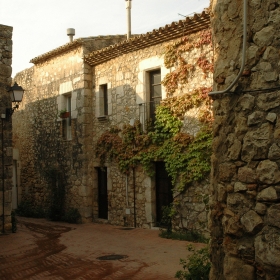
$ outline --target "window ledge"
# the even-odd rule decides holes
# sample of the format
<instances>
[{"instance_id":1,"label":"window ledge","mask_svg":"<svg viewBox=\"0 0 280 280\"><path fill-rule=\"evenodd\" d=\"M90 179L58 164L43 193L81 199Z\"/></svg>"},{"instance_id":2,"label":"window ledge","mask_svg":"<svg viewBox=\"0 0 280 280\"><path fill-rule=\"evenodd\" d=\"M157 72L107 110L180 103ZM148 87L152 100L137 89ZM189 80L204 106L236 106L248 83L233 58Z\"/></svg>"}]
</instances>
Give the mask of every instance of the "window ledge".
<instances>
[{"instance_id":1,"label":"window ledge","mask_svg":"<svg viewBox=\"0 0 280 280\"><path fill-rule=\"evenodd\" d=\"M101 116L97 117L98 121L107 121L108 119L108 115L103 115L105 116Z\"/></svg>"}]
</instances>

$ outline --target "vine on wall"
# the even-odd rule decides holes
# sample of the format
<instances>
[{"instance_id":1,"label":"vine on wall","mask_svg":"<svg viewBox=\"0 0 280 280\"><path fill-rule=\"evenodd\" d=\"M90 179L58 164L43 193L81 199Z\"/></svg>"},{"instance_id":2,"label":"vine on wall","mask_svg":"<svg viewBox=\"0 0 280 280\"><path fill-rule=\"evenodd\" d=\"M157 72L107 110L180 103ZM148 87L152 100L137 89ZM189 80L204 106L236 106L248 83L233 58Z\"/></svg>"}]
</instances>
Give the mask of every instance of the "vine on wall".
<instances>
[{"instance_id":1,"label":"vine on wall","mask_svg":"<svg viewBox=\"0 0 280 280\"><path fill-rule=\"evenodd\" d=\"M211 87L201 87L179 96L173 96L178 89L187 87L188 79L191 73L196 70L197 66L201 68L206 77L208 73L213 72L213 62L207 59L207 53L204 52L203 45L211 45L211 30L206 30L184 38L168 46L165 51L164 61L166 67L172 69L170 73L166 75L162 83L165 87L167 92L168 98L162 101L156 110L156 118L152 130L144 133L141 128L141 124L138 120L133 126L126 124L122 129L114 127L102 134L97 143L96 148L96 154L99 158L102 166L106 160L115 160L118 164L121 172L128 173L130 168L135 166L141 164L149 175L153 175L154 171L153 162L157 160L164 161L166 169L178 191L183 191L192 181L199 181L206 177L210 171L210 161L212 137L212 132L211 125L213 120L211 99L207 95L211 91ZM198 119L201 124L200 130L195 137L181 131L185 114L189 110L194 108L199 108L199 112ZM201 48L200 56L195 61L197 65L193 65L187 62L184 54L195 48Z\"/></svg>"},{"instance_id":2,"label":"vine on wall","mask_svg":"<svg viewBox=\"0 0 280 280\"><path fill-rule=\"evenodd\" d=\"M209 126L203 126L199 133L194 137L186 133L179 132L182 126L182 122L175 116L171 112L169 108L161 105L157 107L156 114L156 118L154 126L154 130L147 133L142 132L139 120L132 126L128 124L122 130L114 128L102 134L97 143L96 150L96 154L100 159L102 165L107 160L115 160L118 164L121 172L125 173L129 172L129 169L139 164L141 164L147 173L151 176L154 174L153 162L156 160L161 160L165 162L166 169L178 191L183 191L186 186L193 181L198 181L204 178L210 172L210 157L211 151L212 133Z\"/></svg>"},{"instance_id":3,"label":"vine on wall","mask_svg":"<svg viewBox=\"0 0 280 280\"><path fill-rule=\"evenodd\" d=\"M209 30L204 30L192 35L183 37L183 38L168 46L165 51L164 58L164 62L165 66L169 69L175 69L166 75L162 82L166 89L167 96L172 96L176 91L180 87L185 87L188 81L188 79L196 68L196 65L200 67L206 76L207 73L212 72L213 74L213 59L210 61L207 59L206 54L203 50L203 46L206 45L211 46L212 42L212 37L210 28ZM201 50L201 54L198 58L195 65L190 64L186 59L185 54L196 48Z\"/></svg>"}]
</instances>

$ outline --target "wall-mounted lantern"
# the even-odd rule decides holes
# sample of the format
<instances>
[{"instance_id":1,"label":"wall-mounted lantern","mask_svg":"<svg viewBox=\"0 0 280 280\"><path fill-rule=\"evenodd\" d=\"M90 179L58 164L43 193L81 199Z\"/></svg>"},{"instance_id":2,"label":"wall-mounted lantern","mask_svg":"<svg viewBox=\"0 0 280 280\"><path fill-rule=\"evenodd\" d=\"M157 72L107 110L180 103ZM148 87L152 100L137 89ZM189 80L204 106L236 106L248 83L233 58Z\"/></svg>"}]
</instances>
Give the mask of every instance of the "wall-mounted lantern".
<instances>
[{"instance_id":1,"label":"wall-mounted lantern","mask_svg":"<svg viewBox=\"0 0 280 280\"><path fill-rule=\"evenodd\" d=\"M6 117L4 118L8 119L10 118L15 110L18 109L20 101L21 102L22 102L24 91L24 89L15 82L14 85L7 90L9 92L12 103L16 103L16 105L14 107L10 108L6 108Z\"/></svg>"},{"instance_id":2,"label":"wall-mounted lantern","mask_svg":"<svg viewBox=\"0 0 280 280\"><path fill-rule=\"evenodd\" d=\"M5 172L4 151L4 120L8 121L12 115L15 110L19 108L19 104L22 100L23 99L24 89L16 83L11 87L7 88L7 92L11 95L10 96L12 103L15 103L14 107L8 108L6 108L6 114L1 114L2 132L1 138L2 158L2 189L3 193L2 198L2 207L3 205L2 213L3 217L2 222L2 234L5 234Z\"/></svg>"}]
</instances>

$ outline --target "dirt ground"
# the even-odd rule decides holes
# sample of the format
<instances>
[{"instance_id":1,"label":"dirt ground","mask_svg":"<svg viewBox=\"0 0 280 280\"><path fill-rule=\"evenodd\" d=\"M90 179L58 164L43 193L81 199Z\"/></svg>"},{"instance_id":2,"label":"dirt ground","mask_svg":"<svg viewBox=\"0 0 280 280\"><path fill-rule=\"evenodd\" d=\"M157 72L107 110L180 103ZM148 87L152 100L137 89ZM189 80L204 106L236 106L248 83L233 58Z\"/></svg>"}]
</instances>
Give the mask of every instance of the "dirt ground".
<instances>
[{"instance_id":1,"label":"dirt ground","mask_svg":"<svg viewBox=\"0 0 280 280\"><path fill-rule=\"evenodd\" d=\"M189 242L164 239L158 236L159 231L155 230L127 228L95 223L75 225L64 223L52 222L42 219L25 218L19 217L18 222L18 232L0 236L0 280L27 279L77 279L81 280L88 279L128 280L132 279L156 280L174 279L175 272L182 268L179 264L180 258L186 258L188 253L186 247ZM200 248L204 246L203 244L194 244L195 247Z\"/></svg>"}]
</instances>

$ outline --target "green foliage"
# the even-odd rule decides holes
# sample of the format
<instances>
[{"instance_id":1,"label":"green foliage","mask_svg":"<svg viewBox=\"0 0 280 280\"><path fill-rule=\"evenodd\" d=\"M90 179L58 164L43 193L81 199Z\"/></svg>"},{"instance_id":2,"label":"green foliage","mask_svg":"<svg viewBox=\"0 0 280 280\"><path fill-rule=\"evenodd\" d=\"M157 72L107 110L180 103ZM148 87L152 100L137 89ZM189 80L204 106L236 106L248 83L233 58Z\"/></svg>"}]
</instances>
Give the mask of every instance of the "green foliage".
<instances>
[{"instance_id":1,"label":"green foliage","mask_svg":"<svg viewBox=\"0 0 280 280\"><path fill-rule=\"evenodd\" d=\"M141 164L147 173L152 176L154 171L153 164L154 160L161 160L165 162L165 166L174 186L176 185L178 191L183 191L187 185L193 181L199 181L209 174L210 168L210 160L212 136L211 130L208 126L202 127L200 131L195 138L185 133L180 132L183 123L176 117L172 113L169 107L159 105L156 110L156 118L153 130L146 134L142 132L139 120L132 126L128 124L124 126L122 130L114 128L114 130L108 131L102 134L97 143L96 150L96 154L100 159L102 166L106 160L116 160L119 166L121 172L125 173L138 164Z\"/></svg>"},{"instance_id":2,"label":"green foliage","mask_svg":"<svg viewBox=\"0 0 280 280\"><path fill-rule=\"evenodd\" d=\"M211 266L209 255L209 248L207 247L197 250L194 249L192 245L188 245L187 250L192 253L192 255L188 257L188 261L184 259L180 259L180 263L183 267L183 270L180 270L176 272L175 278L177 278L181 280L208 280L209 278L209 274Z\"/></svg>"},{"instance_id":3,"label":"green foliage","mask_svg":"<svg viewBox=\"0 0 280 280\"><path fill-rule=\"evenodd\" d=\"M127 124L121 129L114 127L102 134L97 143L96 148L96 156L99 157L102 166L106 160L114 160L118 163L120 171L124 173L128 173L130 169L141 163L146 172L151 176L154 174L153 162L159 160L165 162L165 166L169 176L172 178L173 185L177 187L177 191L183 191L192 181L199 181L209 174L210 170L210 160L212 136L210 127L213 120L212 108L212 100L208 95L211 88L202 87L182 95L173 97L172 95L180 86L186 86L189 74L198 66L206 74L212 71L213 63L208 61L208 50L202 47L205 45L211 45L212 38L210 29L195 33L197 34L186 36L172 44L168 45L164 52L164 62L166 67L172 70L166 75L162 83L165 87L169 97L162 101L156 110L156 119L152 126L148 123L148 133L144 133L141 129L141 125L138 120L133 126ZM196 137L180 132L183 125L182 121L187 111L194 108L199 108L199 112L198 119L202 125L201 130ZM184 57L184 54L195 48L201 48L201 56L197 58L197 65L192 65L188 64Z\"/></svg>"},{"instance_id":4,"label":"green foliage","mask_svg":"<svg viewBox=\"0 0 280 280\"><path fill-rule=\"evenodd\" d=\"M81 214L80 214L78 209L76 208L70 208L65 214L63 218L64 221L70 223L75 223L73 224L81 223Z\"/></svg>"},{"instance_id":5,"label":"green foliage","mask_svg":"<svg viewBox=\"0 0 280 280\"><path fill-rule=\"evenodd\" d=\"M150 135L153 141L153 143L158 144L162 143L164 140L169 139L177 134L180 130L183 124L182 123L179 119L172 115L168 107L162 106L158 106L156 109L156 119L154 125L154 131L150 133Z\"/></svg>"}]
</instances>

